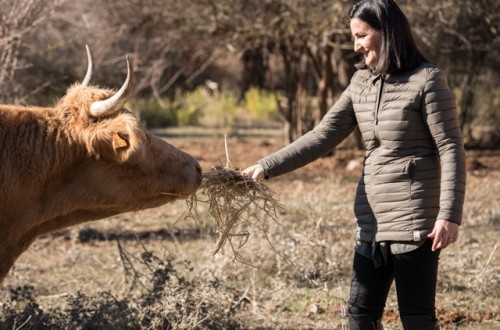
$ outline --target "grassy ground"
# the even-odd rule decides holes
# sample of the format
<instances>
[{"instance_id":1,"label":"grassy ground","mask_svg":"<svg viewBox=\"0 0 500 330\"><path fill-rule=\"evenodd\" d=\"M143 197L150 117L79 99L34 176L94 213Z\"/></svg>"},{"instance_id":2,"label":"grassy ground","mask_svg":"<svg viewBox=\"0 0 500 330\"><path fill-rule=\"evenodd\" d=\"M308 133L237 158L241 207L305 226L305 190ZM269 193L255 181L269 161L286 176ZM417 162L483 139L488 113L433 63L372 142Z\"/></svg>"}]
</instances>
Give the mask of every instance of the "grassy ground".
<instances>
[{"instance_id":1,"label":"grassy ground","mask_svg":"<svg viewBox=\"0 0 500 330\"><path fill-rule=\"evenodd\" d=\"M86 224L40 238L18 261L0 288L0 328L5 329L236 329L346 329L346 311L355 226L352 211L352 204L359 170L347 171L345 167L349 161L363 159L360 152L347 148L338 151L335 156L322 159L301 170L267 182L285 207L276 224L270 222L267 230L269 241L256 228L250 228L250 238L240 251L249 265L236 262L230 249L216 255L211 254L216 240L210 218L203 216L205 205L199 205L199 222L183 218L187 203L180 201L155 209L121 215L101 221ZM437 298L438 314L443 329L500 329L499 305L500 291L499 283L500 173L498 153L477 153L471 151L469 156L485 166L469 173L464 222L458 242L442 252ZM242 136L229 140L229 154L233 165L244 167L282 145L280 141L270 137L250 138ZM172 143L197 157L205 170L226 161L223 137L214 135L187 139L174 139ZM400 329L394 291L388 300L384 322L388 329Z\"/></svg>"}]
</instances>

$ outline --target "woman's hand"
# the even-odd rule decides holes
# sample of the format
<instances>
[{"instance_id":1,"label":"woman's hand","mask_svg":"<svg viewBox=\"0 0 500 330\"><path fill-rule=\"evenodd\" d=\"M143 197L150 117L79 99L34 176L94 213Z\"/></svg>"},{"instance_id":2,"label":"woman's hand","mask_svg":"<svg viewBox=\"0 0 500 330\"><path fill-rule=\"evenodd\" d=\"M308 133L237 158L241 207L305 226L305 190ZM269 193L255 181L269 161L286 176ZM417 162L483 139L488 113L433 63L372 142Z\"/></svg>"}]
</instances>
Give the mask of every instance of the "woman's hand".
<instances>
[{"instance_id":1,"label":"woman's hand","mask_svg":"<svg viewBox=\"0 0 500 330\"><path fill-rule=\"evenodd\" d=\"M259 181L263 179L264 177L264 169L261 164L256 164L249 167L242 171L242 174L252 178L257 181Z\"/></svg>"},{"instance_id":2,"label":"woman's hand","mask_svg":"<svg viewBox=\"0 0 500 330\"><path fill-rule=\"evenodd\" d=\"M433 231L427 236L433 239L432 251L435 251L439 249L444 248L453 243L457 240L459 231L458 224L447 220L437 220L434 227Z\"/></svg>"}]
</instances>

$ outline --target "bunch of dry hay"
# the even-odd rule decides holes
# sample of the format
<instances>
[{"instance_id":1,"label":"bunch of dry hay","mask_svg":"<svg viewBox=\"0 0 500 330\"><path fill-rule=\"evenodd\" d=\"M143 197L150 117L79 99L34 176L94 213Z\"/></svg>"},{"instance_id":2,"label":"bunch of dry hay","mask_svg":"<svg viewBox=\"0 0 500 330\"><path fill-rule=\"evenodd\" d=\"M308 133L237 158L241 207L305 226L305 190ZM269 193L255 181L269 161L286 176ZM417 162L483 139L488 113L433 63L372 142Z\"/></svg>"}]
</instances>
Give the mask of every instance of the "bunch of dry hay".
<instances>
[{"instance_id":1,"label":"bunch of dry hay","mask_svg":"<svg viewBox=\"0 0 500 330\"><path fill-rule=\"evenodd\" d=\"M274 196L274 192L263 183L246 176L231 166L229 162L225 167L214 168L210 171L203 173L202 182L198 192L188 199L188 205L189 215L196 220L197 213L197 202L208 202L208 212L214 219L216 229L218 233L218 239L213 254L219 252L228 242L236 259L241 262L246 262L238 250L248 241L250 234L246 228L254 226L261 230L272 247L272 245L267 235L266 226L269 220L277 222L277 210L284 208Z\"/></svg>"}]
</instances>

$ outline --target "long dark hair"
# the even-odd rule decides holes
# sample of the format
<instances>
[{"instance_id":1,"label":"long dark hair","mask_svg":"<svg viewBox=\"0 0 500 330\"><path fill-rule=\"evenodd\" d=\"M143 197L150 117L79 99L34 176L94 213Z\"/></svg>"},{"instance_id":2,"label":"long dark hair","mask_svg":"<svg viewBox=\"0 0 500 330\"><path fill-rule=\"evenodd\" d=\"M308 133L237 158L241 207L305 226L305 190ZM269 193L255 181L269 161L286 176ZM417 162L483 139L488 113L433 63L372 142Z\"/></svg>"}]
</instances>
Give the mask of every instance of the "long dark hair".
<instances>
[{"instance_id":1,"label":"long dark hair","mask_svg":"<svg viewBox=\"0 0 500 330\"><path fill-rule=\"evenodd\" d=\"M374 74L387 73L391 74L410 70L419 66L423 62L428 62L416 45L407 18L398 6L393 0L361 0L354 4L348 14L348 21L356 17L368 24L380 34L382 43L381 45L379 62L373 72ZM366 64L364 60L355 66L359 69L363 69L367 68Z\"/></svg>"}]
</instances>

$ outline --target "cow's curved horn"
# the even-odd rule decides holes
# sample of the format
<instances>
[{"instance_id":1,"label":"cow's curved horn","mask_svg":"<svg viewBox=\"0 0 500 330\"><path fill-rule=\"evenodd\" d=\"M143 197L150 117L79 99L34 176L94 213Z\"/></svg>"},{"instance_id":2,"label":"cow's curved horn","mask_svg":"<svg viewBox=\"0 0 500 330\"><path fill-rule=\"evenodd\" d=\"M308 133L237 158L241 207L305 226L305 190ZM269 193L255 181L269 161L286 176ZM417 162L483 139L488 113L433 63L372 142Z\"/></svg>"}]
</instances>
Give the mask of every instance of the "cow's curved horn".
<instances>
[{"instance_id":1,"label":"cow's curved horn","mask_svg":"<svg viewBox=\"0 0 500 330\"><path fill-rule=\"evenodd\" d=\"M127 63L127 67L128 71L126 80L120 89L111 97L105 100L100 101L96 101L91 104L90 111L91 116L96 117L104 117L109 115L120 109L126 102L132 90L132 78L133 74L132 69L132 59L128 56L126 57Z\"/></svg>"},{"instance_id":2,"label":"cow's curved horn","mask_svg":"<svg viewBox=\"0 0 500 330\"><path fill-rule=\"evenodd\" d=\"M86 45L86 48L88 60L88 66L86 74L84 79L81 84L81 85L85 87L89 86L92 79L93 71L94 71L93 58L92 54L88 45Z\"/></svg>"}]
</instances>

